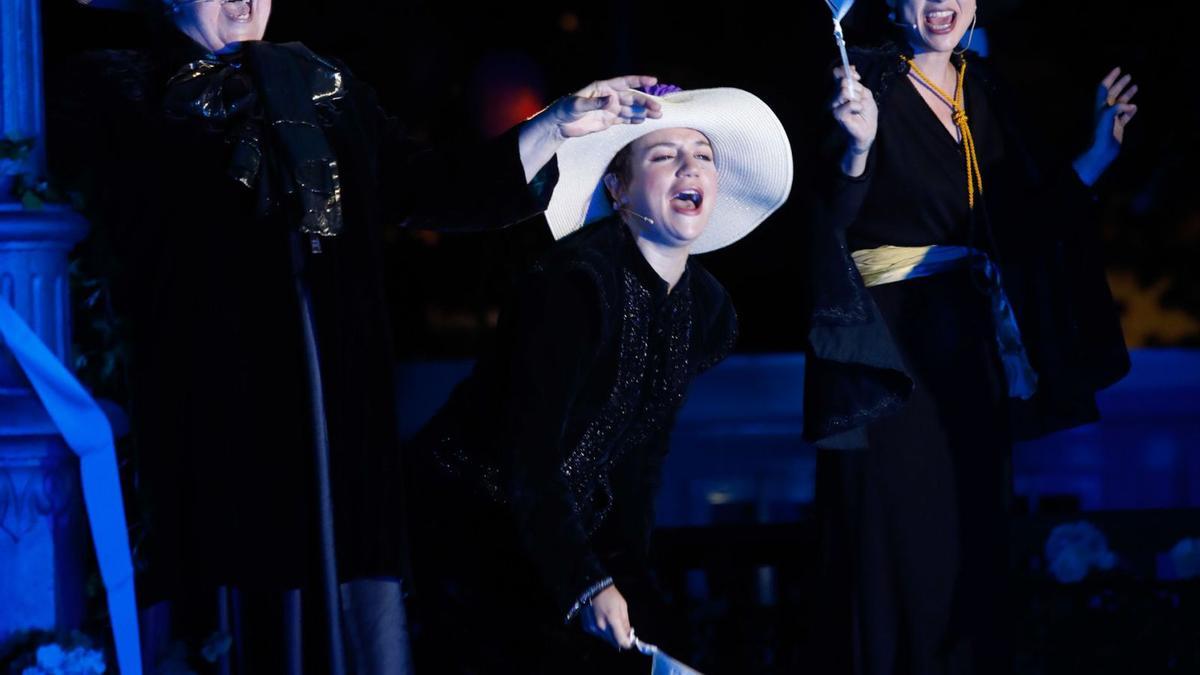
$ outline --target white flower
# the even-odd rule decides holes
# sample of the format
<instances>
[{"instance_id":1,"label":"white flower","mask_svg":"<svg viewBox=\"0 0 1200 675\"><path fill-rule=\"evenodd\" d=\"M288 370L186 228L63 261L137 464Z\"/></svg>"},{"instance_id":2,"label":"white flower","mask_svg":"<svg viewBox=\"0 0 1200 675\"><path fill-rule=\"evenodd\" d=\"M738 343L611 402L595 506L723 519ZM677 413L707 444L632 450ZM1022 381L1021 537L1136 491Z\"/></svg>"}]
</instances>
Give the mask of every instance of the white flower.
<instances>
[{"instance_id":1,"label":"white flower","mask_svg":"<svg viewBox=\"0 0 1200 675\"><path fill-rule=\"evenodd\" d=\"M1089 568L1087 560L1082 557L1077 550L1066 549L1050 560L1050 571L1057 580L1063 583L1076 583L1082 581L1087 575Z\"/></svg>"},{"instance_id":2,"label":"white flower","mask_svg":"<svg viewBox=\"0 0 1200 675\"><path fill-rule=\"evenodd\" d=\"M78 647L65 652L59 644L51 643L39 647L36 652L37 665L26 667L20 675L101 675L107 670L102 651Z\"/></svg>"},{"instance_id":3,"label":"white flower","mask_svg":"<svg viewBox=\"0 0 1200 675\"><path fill-rule=\"evenodd\" d=\"M1200 577L1200 538L1184 538L1173 547L1169 554L1178 578L1185 579Z\"/></svg>"},{"instance_id":4,"label":"white flower","mask_svg":"<svg viewBox=\"0 0 1200 675\"><path fill-rule=\"evenodd\" d=\"M1045 545L1045 554L1051 572L1057 580L1063 583L1077 583L1086 577L1090 569L1110 570L1115 566L1116 557L1108 548L1107 541L1103 533L1093 525L1085 521L1058 525L1051 533Z\"/></svg>"},{"instance_id":5,"label":"white flower","mask_svg":"<svg viewBox=\"0 0 1200 675\"><path fill-rule=\"evenodd\" d=\"M79 647L68 653L64 672L73 675L99 675L105 672L106 666L103 655L100 651Z\"/></svg>"},{"instance_id":6,"label":"white flower","mask_svg":"<svg viewBox=\"0 0 1200 675\"><path fill-rule=\"evenodd\" d=\"M36 651L37 665L41 668L47 670L52 670L61 668L66 656L61 646L55 643L40 646Z\"/></svg>"}]
</instances>

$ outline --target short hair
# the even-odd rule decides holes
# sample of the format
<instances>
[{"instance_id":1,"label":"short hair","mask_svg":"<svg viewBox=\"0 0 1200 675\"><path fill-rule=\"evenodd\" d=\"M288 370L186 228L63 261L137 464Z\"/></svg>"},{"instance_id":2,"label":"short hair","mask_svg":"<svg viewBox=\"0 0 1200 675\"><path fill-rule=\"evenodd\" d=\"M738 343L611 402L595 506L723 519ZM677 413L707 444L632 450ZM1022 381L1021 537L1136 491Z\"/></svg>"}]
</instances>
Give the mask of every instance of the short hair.
<instances>
[{"instance_id":1,"label":"short hair","mask_svg":"<svg viewBox=\"0 0 1200 675\"><path fill-rule=\"evenodd\" d=\"M623 147L614 157L610 162L605 171L605 175L610 174L615 175L619 183L623 186L627 186L632 177L632 167L631 163L632 155L632 142ZM618 197L610 193L610 198L615 201Z\"/></svg>"}]
</instances>

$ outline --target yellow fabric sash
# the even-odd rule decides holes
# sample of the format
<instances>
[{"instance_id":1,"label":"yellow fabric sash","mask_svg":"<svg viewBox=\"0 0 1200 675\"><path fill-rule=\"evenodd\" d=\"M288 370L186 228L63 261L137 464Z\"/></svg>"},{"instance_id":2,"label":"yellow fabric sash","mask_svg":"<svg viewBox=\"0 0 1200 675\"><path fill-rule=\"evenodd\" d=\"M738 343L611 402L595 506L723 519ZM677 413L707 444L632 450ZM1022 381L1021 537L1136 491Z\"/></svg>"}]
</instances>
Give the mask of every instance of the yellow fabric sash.
<instances>
[{"instance_id":1,"label":"yellow fabric sash","mask_svg":"<svg viewBox=\"0 0 1200 675\"><path fill-rule=\"evenodd\" d=\"M867 288L969 267L981 271L987 281L987 289L996 331L996 338L1007 381L1009 397L1029 399L1037 389L1037 375L1030 364L1022 341L1014 313L1002 286L999 269L982 251L962 246L930 246L914 247L884 246L879 248L854 251L851 255Z\"/></svg>"}]
</instances>

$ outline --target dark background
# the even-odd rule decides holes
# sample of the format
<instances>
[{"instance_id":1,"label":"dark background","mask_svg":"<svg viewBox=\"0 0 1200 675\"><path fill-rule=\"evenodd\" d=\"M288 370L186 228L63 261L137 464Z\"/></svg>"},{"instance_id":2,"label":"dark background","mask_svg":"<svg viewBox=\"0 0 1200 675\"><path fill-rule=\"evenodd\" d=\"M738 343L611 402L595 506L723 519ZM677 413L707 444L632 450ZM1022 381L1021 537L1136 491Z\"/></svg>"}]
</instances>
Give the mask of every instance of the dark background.
<instances>
[{"instance_id":1,"label":"dark background","mask_svg":"<svg viewBox=\"0 0 1200 675\"><path fill-rule=\"evenodd\" d=\"M827 8L820 0L780 5L739 1L705 9L700 3L561 3L541 0L485 9L428 0L275 0L268 40L299 40L348 64L416 134L436 144L491 135L593 79L641 72L687 88L734 86L752 91L774 107L788 129L796 159L796 179L790 203L738 245L702 258L729 289L740 312L742 352L799 352L799 235L807 225L814 152L829 124L826 100L835 52ZM1012 536L1020 573L1015 602L1021 609L1018 655L1022 674L1196 672L1200 654L1200 585L1164 580L1143 571L1181 536L1196 536L1196 504L1153 498L1155 491L1186 495L1196 428L1182 423L1198 405L1177 353L1135 353L1135 372L1104 410L1111 423L1018 451L1014 480L1060 480L1062 491L1037 482L1040 497L1016 514ZM1117 64L1136 75L1140 114L1128 130L1123 154L1097 187L1112 286L1120 303L1129 346L1200 346L1200 169L1200 90L1191 82L1194 25L1182 0L1147 7L1109 1L981 0L980 27L987 29L991 58L1041 136L1065 161L1086 148L1092 133L1092 101L1098 80ZM668 527L656 533L657 567L665 585L687 612L693 647L682 656L706 672L791 673L806 668L816 532L805 517L757 523L752 502L738 501L714 509L707 527ZM389 281L401 358L471 357L492 324L509 280L549 244L544 222L537 218L503 233L459 235L394 231L391 236ZM716 437L707 428L677 429L667 476L670 486L705 472L731 480L764 465L783 476L806 460L793 431L772 441L759 425L743 437ZM76 54L93 48L142 48L151 42L150 22L135 14L82 8L72 0L43 0L47 76L69 68ZM1051 525L1081 517L1082 510L1105 531L1130 567L1071 586L1049 581L1039 555ZM861 0L845 24L851 44L878 43L887 31L882 0ZM1112 476L1138 503L1093 504L1070 493L1094 473ZM732 396L722 385L693 396L727 415ZM742 361L750 366L780 368L773 356ZM705 464L703 442L725 463ZM746 400L765 383L747 383ZM77 340L97 335L77 327ZM1178 386L1158 394L1168 379Z\"/></svg>"},{"instance_id":2,"label":"dark background","mask_svg":"<svg viewBox=\"0 0 1200 675\"><path fill-rule=\"evenodd\" d=\"M741 352L801 350L794 287L798 232L806 226L811 154L827 124L828 67L835 57L827 8L818 0L782 5L754 2L722 3L710 8L697 3L568 3L540 0L476 9L457 2L373 0L275 0L268 40L301 40L320 52L338 57L378 89L389 111L405 120L415 134L436 143L495 133L553 99L600 77L643 72L687 88L737 86L754 92L776 109L789 131L798 164L792 199L781 211L739 245L704 257L705 264L730 288L742 321ZM1130 345L1200 345L1200 267L1192 263L1200 251L1200 210L1197 206L1200 92L1189 80L1193 49L1183 1L1141 10L1128 3L1083 1L981 0L979 26L987 29L991 56L1034 124L1065 160L1087 147L1091 132L1091 104L1097 82L1115 64L1135 74L1140 112L1128 131L1124 153L1099 185L1112 282L1122 306ZM430 233L396 232L390 273L402 357L470 356L491 323L509 277L525 266L546 243L543 224L537 219L501 234L445 237ZM151 24L135 14L84 8L69 0L45 0L44 29L48 73L83 49L145 46ZM877 43L885 32L883 0L860 0L846 22L851 44Z\"/></svg>"}]
</instances>

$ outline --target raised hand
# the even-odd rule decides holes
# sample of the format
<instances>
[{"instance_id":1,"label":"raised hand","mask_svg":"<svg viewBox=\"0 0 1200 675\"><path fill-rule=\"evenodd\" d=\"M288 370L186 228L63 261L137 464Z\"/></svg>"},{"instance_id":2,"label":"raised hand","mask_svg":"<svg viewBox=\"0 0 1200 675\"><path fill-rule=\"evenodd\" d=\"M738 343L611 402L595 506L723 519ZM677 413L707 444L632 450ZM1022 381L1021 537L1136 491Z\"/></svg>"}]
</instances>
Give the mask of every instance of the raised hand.
<instances>
[{"instance_id":1,"label":"raised hand","mask_svg":"<svg viewBox=\"0 0 1200 675\"><path fill-rule=\"evenodd\" d=\"M1121 75L1121 68L1114 68L1102 81L1097 90L1095 107L1096 125L1095 139L1097 143L1103 143L1112 147L1114 155L1118 152L1123 141L1125 126L1135 117L1138 107L1130 102L1138 90L1138 86L1132 82L1132 76L1128 74Z\"/></svg>"},{"instance_id":2,"label":"raised hand","mask_svg":"<svg viewBox=\"0 0 1200 675\"><path fill-rule=\"evenodd\" d=\"M1138 91L1137 85L1133 83L1131 75L1122 73L1120 68L1113 68L1103 79L1097 89L1094 105L1095 128L1092 146L1074 162L1074 166L1081 179L1087 185L1093 185L1117 157L1122 146L1126 127L1138 112L1138 106L1131 101Z\"/></svg>"},{"instance_id":3,"label":"raised hand","mask_svg":"<svg viewBox=\"0 0 1200 675\"><path fill-rule=\"evenodd\" d=\"M521 125L519 139L519 150L527 182L549 162L565 139L599 132L619 124L639 124L650 118L662 117L661 104L649 95L635 89L639 87L650 87L657 83L657 79L650 76L624 76L591 83L574 94L562 97Z\"/></svg>"},{"instance_id":4,"label":"raised hand","mask_svg":"<svg viewBox=\"0 0 1200 675\"><path fill-rule=\"evenodd\" d=\"M862 174L866 166L866 158L875 139L878 128L878 110L872 92L861 84L861 78L856 69L852 66L848 77L843 68L839 66L833 69L833 74L839 84L838 90L830 104L833 116L848 138L848 144L843 158L842 169L848 175L856 176ZM857 83L853 92L851 88L851 79Z\"/></svg>"},{"instance_id":5,"label":"raised hand","mask_svg":"<svg viewBox=\"0 0 1200 675\"><path fill-rule=\"evenodd\" d=\"M558 126L558 130L563 138L578 137L606 129L617 124L638 124L649 118L661 118L661 105L649 95L635 88L655 85L658 79L648 76L624 76L591 83L574 94L560 99L547 110Z\"/></svg>"}]
</instances>

